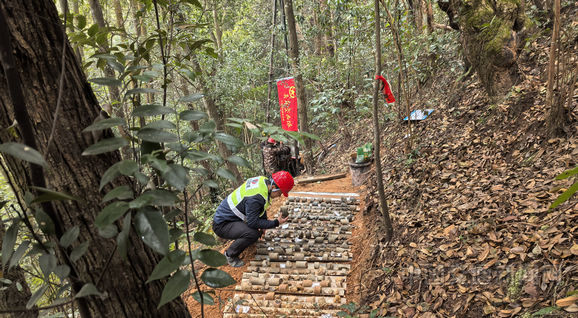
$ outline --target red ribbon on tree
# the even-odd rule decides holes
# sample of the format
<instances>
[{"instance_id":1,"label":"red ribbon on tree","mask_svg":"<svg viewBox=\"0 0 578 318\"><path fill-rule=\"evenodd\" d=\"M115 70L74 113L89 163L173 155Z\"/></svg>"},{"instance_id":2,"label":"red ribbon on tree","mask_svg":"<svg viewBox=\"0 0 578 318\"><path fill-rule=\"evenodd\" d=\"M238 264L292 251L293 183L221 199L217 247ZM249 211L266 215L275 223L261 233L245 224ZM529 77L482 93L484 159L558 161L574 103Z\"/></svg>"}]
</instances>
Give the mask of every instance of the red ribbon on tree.
<instances>
[{"instance_id":1,"label":"red ribbon on tree","mask_svg":"<svg viewBox=\"0 0 578 318\"><path fill-rule=\"evenodd\" d=\"M280 114L281 118L282 128L287 131L298 131L298 105L296 95L296 91L294 79L293 77L290 77L277 80L278 95L279 99L280 107Z\"/></svg>"},{"instance_id":2,"label":"red ribbon on tree","mask_svg":"<svg viewBox=\"0 0 578 318\"><path fill-rule=\"evenodd\" d=\"M383 93L385 96L387 104L388 103L393 103L395 102L395 98L392 92L388 83L384 77L380 75L376 75L376 78L374 79L382 81L383 85Z\"/></svg>"}]
</instances>

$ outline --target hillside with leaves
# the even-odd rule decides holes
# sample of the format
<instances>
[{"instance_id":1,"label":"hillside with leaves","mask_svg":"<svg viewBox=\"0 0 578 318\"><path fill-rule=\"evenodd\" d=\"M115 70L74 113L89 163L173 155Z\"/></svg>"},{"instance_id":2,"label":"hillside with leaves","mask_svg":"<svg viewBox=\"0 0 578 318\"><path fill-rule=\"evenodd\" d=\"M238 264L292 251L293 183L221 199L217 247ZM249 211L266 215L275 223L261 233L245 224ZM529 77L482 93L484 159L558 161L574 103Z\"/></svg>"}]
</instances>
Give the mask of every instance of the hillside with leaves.
<instances>
[{"instance_id":1,"label":"hillside with leaves","mask_svg":"<svg viewBox=\"0 0 578 318\"><path fill-rule=\"evenodd\" d=\"M413 151L407 152L409 130L406 123L388 119L384 122L383 175L388 206L393 220L395 233L392 242L384 241L376 189L374 174L367 181L365 218L367 229L363 238L371 243L360 248L360 269L353 274L357 281L352 296L359 296L357 304L378 310L379 316L414 317L539 317L543 316L570 317L578 311L576 303L578 252L577 199L563 194L576 187L576 178L568 178L577 165L578 150L576 94L572 99L569 115L568 134L561 138L549 137L545 125L548 115L545 99L548 41L541 37L522 54L521 67L526 75L524 80L514 86L508 95L498 100L488 98L476 76L455 79L445 74L432 81L415 96L416 109L428 108L431 102L436 110L425 120L412 123ZM326 170L345 170L351 157L338 154L354 152L356 146L372 140L367 121L349 126L352 140L336 142L336 149L325 158ZM569 200L556 207L560 197Z\"/></svg>"}]
</instances>

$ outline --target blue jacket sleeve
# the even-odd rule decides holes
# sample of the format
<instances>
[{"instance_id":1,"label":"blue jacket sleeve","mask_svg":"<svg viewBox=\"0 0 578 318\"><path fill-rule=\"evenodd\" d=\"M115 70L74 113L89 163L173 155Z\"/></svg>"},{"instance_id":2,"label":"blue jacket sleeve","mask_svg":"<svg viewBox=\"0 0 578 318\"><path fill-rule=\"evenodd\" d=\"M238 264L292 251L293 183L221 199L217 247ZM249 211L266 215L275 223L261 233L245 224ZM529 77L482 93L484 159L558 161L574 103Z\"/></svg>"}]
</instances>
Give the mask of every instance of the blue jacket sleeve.
<instances>
[{"instance_id":1,"label":"blue jacket sleeve","mask_svg":"<svg viewBox=\"0 0 578 318\"><path fill-rule=\"evenodd\" d=\"M266 214L264 215L264 219L259 217L265 205L265 199L259 195L255 195L246 199L245 206L245 212L247 219L247 224L250 228L257 229L269 229L277 227L279 224L278 220L266 220Z\"/></svg>"}]
</instances>

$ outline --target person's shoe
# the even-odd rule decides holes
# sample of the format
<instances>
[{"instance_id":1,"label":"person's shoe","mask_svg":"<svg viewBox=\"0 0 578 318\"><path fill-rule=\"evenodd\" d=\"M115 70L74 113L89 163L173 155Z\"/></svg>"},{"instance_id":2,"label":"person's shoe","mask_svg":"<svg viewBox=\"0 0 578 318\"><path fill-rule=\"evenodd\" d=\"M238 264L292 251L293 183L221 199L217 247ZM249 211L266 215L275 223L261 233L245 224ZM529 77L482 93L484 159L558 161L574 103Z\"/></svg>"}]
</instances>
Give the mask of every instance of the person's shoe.
<instances>
[{"instance_id":1,"label":"person's shoe","mask_svg":"<svg viewBox=\"0 0 578 318\"><path fill-rule=\"evenodd\" d=\"M240 267L244 265L244 262L240 259L238 257L234 257L228 256L227 252L223 253L226 257L228 264L233 267Z\"/></svg>"}]
</instances>

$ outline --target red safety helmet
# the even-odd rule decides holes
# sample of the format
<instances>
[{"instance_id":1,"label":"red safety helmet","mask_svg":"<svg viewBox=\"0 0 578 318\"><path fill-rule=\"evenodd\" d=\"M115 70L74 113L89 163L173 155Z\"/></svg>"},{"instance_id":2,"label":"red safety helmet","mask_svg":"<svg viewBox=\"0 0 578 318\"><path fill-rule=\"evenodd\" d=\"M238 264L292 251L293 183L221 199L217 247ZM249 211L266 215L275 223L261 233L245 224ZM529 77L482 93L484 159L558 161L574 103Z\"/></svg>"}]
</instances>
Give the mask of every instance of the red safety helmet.
<instances>
[{"instance_id":1,"label":"red safety helmet","mask_svg":"<svg viewBox=\"0 0 578 318\"><path fill-rule=\"evenodd\" d=\"M276 143L275 139L271 138L268 138L268 143L275 144Z\"/></svg>"},{"instance_id":2,"label":"red safety helmet","mask_svg":"<svg viewBox=\"0 0 578 318\"><path fill-rule=\"evenodd\" d=\"M288 197L288 192L293 188L294 184L294 180L290 173L286 171L278 171L272 175L272 179L283 194L286 197Z\"/></svg>"}]
</instances>

